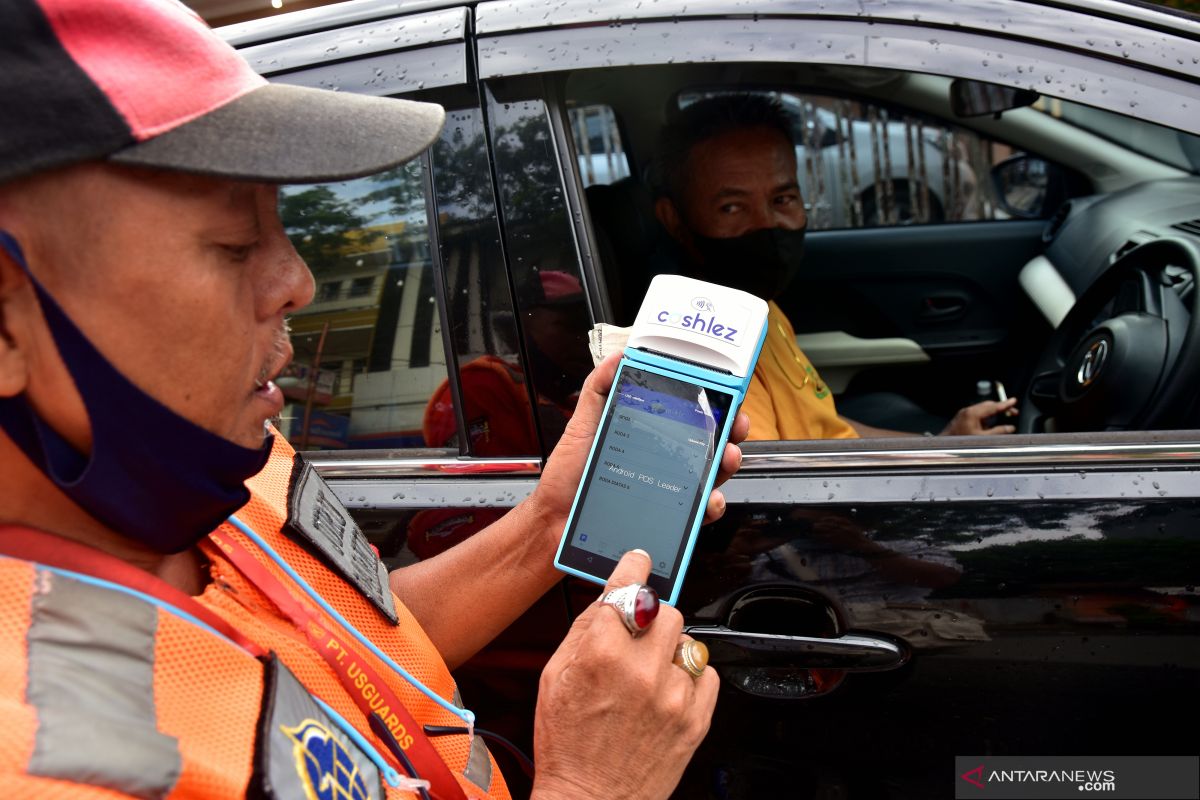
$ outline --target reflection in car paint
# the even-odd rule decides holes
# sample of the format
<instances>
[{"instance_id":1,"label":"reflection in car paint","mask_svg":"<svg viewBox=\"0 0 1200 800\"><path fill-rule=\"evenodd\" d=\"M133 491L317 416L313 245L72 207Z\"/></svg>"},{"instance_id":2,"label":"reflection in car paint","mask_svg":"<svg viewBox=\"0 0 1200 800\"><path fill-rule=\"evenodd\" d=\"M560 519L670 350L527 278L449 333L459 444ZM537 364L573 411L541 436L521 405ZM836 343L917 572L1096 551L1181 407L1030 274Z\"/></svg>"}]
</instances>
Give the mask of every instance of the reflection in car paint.
<instances>
[{"instance_id":1,"label":"reflection in car paint","mask_svg":"<svg viewBox=\"0 0 1200 800\"><path fill-rule=\"evenodd\" d=\"M714 537L703 537L680 604L716 609L724 594L756 582L785 580L816 589L836 600L845 611L848 628L873 630L900 636L916 649L929 650L988 640L1016 626L1046 633L1080 625L1196 625L1200 620L1200 601L1195 594L1193 566L1200 554L1200 543L1189 535L1200 515L1200 503L1078 503L913 505L744 508L733 505Z\"/></svg>"}]
</instances>

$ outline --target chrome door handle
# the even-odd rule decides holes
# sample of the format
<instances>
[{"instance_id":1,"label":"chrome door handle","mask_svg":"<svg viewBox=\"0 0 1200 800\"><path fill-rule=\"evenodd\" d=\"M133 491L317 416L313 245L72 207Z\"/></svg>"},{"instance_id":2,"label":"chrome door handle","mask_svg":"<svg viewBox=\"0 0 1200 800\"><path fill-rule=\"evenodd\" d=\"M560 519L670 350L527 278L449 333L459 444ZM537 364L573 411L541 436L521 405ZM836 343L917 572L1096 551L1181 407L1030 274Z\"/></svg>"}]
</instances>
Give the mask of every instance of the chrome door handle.
<instances>
[{"instance_id":1,"label":"chrome door handle","mask_svg":"<svg viewBox=\"0 0 1200 800\"><path fill-rule=\"evenodd\" d=\"M716 665L757 666L783 666L814 669L836 669L851 672L871 672L897 669L907 663L911 654L907 646L901 641L882 638L875 635L849 634L834 638L828 638L736 631L724 626L686 626L683 632L707 645L710 652L709 663Z\"/></svg>"}]
</instances>

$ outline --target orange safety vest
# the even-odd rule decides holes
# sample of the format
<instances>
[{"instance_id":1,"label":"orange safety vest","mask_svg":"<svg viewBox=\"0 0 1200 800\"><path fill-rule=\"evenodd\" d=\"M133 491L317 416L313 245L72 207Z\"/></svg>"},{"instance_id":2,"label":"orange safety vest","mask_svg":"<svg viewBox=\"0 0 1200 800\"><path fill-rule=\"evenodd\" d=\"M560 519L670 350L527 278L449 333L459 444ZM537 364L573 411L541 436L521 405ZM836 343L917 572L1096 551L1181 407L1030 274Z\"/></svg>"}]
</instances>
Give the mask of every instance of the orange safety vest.
<instances>
[{"instance_id":1,"label":"orange safety vest","mask_svg":"<svg viewBox=\"0 0 1200 800\"><path fill-rule=\"evenodd\" d=\"M7 796L54 798L166 797L171 798L245 797L249 787L265 784L273 796L337 800L416 798L415 792L382 784L369 758L312 698L318 698L395 767L385 742L372 730L361 705L310 641L232 561L215 540L238 543L301 603L307 598L295 582L243 534L227 523L200 545L210 562L211 579L189 618L186 606L170 606L66 570L0 556L0 744L0 782ZM279 435L267 467L248 482L253 499L236 515L261 536L313 588L366 637L439 696L460 706L452 676L420 625L393 596L395 624L347 580L284 530L294 452ZM405 734L378 699L382 694L364 676L381 679L419 726L463 727L462 720L430 699L372 655L323 612L318 612L320 624L347 644L354 687L402 741ZM467 797L507 800L510 792L481 739L463 734L429 738ZM273 667L202 625L206 621L270 653L280 666ZM271 756L264 743L273 735Z\"/></svg>"}]
</instances>

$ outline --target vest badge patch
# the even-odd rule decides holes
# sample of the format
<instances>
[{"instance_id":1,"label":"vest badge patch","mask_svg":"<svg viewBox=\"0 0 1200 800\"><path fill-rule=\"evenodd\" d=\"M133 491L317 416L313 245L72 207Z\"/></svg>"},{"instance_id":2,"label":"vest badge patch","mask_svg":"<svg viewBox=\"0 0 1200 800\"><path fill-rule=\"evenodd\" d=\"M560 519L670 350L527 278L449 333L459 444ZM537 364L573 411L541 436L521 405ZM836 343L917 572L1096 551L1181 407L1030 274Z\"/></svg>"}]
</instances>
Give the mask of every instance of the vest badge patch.
<instances>
[{"instance_id":1,"label":"vest badge patch","mask_svg":"<svg viewBox=\"0 0 1200 800\"><path fill-rule=\"evenodd\" d=\"M293 728L281 723L279 729L293 741L293 754L296 770L306 798L313 800L369 800L373 797L365 777L360 771L351 754L341 743L338 736L323 723L311 718L306 718Z\"/></svg>"},{"instance_id":2,"label":"vest badge patch","mask_svg":"<svg viewBox=\"0 0 1200 800\"><path fill-rule=\"evenodd\" d=\"M384 791L379 767L349 737L326 712L286 666L271 654L265 665L264 705L260 721L257 773L261 782L262 795L273 800L384 800Z\"/></svg>"},{"instance_id":3,"label":"vest badge patch","mask_svg":"<svg viewBox=\"0 0 1200 800\"><path fill-rule=\"evenodd\" d=\"M292 470L287 507L288 514L285 530L304 544L367 599L395 625L398 621L386 568L344 506L327 484L301 454L296 454Z\"/></svg>"}]
</instances>

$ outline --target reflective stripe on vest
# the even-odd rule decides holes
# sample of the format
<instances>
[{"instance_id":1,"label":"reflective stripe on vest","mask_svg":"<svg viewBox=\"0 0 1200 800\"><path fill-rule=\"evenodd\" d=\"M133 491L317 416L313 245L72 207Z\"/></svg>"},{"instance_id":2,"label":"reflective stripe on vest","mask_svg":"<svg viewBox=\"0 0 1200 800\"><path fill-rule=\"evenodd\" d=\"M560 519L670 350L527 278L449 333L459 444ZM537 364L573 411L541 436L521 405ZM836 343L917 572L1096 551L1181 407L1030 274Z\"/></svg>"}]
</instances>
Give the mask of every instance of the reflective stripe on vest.
<instances>
[{"instance_id":1,"label":"reflective stripe on vest","mask_svg":"<svg viewBox=\"0 0 1200 800\"><path fill-rule=\"evenodd\" d=\"M476 785L487 791L491 784L493 773L489 749L481 736L477 735L472 738L471 750L468 761L463 773L465 777ZM466 706L459 691L456 687L453 697L453 703L460 708Z\"/></svg>"},{"instance_id":2,"label":"reflective stripe on vest","mask_svg":"<svg viewBox=\"0 0 1200 800\"><path fill-rule=\"evenodd\" d=\"M155 640L158 617L156 608L138 599L38 568L31 605L31 622L28 632L28 666L27 703L35 709L38 722L28 773L109 788L140 798L160 798L168 795L178 780L183 766L178 741L158 731L154 697Z\"/></svg>"}]
</instances>

